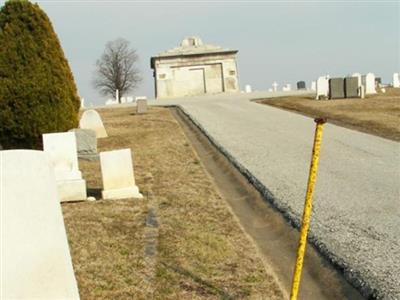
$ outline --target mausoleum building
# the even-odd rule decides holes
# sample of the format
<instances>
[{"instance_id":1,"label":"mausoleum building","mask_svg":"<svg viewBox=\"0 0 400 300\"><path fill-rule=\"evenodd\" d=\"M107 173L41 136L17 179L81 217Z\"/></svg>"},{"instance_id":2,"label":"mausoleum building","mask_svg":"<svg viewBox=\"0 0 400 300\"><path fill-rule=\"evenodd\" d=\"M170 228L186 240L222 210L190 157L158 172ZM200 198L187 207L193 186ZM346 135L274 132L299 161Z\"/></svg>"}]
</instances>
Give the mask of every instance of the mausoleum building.
<instances>
[{"instance_id":1,"label":"mausoleum building","mask_svg":"<svg viewBox=\"0 0 400 300\"><path fill-rule=\"evenodd\" d=\"M155 94L156 98L164 98L179 97L239 91L238 75L236 61L236 55L238 50L225 49L218 46L203 44L200 38L196 37L190 37L184 39L179 47L163 52L158 55L151 58L151 67L154 71L155 89Z\"/></svg>"}]
</instances>

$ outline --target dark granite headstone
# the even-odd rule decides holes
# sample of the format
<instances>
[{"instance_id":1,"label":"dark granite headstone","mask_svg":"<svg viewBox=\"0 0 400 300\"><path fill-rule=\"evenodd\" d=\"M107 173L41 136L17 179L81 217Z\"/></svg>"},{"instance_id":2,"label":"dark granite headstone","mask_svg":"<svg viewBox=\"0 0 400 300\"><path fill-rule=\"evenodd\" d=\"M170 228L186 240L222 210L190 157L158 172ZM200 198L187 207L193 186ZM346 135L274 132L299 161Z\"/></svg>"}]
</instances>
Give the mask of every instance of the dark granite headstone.
<instances>
[{"instance_id":1,"label":"dark granite headstone","mask_svg":"<svg viewBox=\"0 0 400 300\"><path fill-rule=\"evenodd\" d=\"M375 80L375 84L377 85L382 83L381 80L381 78L380 77L376 77Z\"/></svg>"},{"instance_id":2,"label":"dark granite headstone","mask_svg":"<svg viewBox=\"0 0 400 300\"><path fill-rule=\"evenodd\" d=\"M298 90L302 89L306 89L306 83L303 81L298 81L297 84L297 88Z\"/></svg>"},{"instance_id":3,"label":"dark granite headstone","mask_svg":"<svg viewBox=\"0 0 400 300\"><path fill-rule=\"evenodd\" d=\"M344 82L345 90L345 97L348 98L358 98L358 78L356 77L346 77Z\"/></svg>"},{"instance_id":4,"label":"dark granite headstone","mask_svg":"<svg viewBox=\"0 0 400 300\"><path fill-rule=\"evenodd\" d=\"M329 98L332 99L341 99L345 98L344 87L344 79L342 78L333 78L329 80Z\"/></svg>"}]
</instances>

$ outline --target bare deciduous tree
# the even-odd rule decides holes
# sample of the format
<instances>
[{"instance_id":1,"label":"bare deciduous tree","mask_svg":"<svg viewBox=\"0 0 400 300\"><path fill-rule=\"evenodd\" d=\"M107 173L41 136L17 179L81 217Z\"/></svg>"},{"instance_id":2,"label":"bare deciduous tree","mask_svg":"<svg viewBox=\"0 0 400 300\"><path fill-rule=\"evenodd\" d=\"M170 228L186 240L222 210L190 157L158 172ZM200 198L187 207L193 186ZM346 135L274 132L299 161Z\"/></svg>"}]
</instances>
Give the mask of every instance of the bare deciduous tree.
<instances>
[{"instance_id":1,"label":"bare deciduous tree","mask_svg":"<svg viewBox=\"0 0 400 300\"><path fill-rule=\"evenodd\" d=\"M99 89L100 93L104 95L114 96L117 89L119 92L118 102L120 102L120 98L128 92L135 89L141 81L141 77L139 71L136 67L136 64L138 60L138 56L135 49L129 49L129 43L126 39L119 38L106 44L104 52L101 57L101 58L96 61L96 70L93 84L95 88Z\"/></svg>"}]
</instances>

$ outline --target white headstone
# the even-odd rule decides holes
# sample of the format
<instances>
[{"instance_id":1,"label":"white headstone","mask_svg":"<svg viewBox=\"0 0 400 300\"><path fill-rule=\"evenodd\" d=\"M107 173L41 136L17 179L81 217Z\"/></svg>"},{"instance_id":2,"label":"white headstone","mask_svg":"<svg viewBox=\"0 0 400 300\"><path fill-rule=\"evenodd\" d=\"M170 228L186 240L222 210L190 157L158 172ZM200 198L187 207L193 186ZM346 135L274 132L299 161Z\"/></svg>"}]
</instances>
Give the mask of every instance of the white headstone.
<instances>
[{"instance_id":1,"label":"white headstone","mask_svg":"<svg viewBox=\"0 0 400 300\"><path fill-rule=\"evenodd\" d=\"M126 103L127 101L126 97L121 97L120 100L121 105L122 103Z\"/></svg>"},{"instance_id":2,"label":"white headstone","mask_svg":"<svg viewBox=\"0 0 400 300\"><path fill-rule=\"evenodd\" d=\"M96 133L97 138L101 138L106 137L108 136L105 129L102 121L100 116L97 111L93 110L86 110L82 115L80 121L80 128L85 129L90 129L95 131Z\"/></svg>"},{"instance_id":3,"label":"white headstone","mask_svg":"<svg viewBox=\"0 0 400 300\"><path fill-rule=\"evenodd\" d=\"M103 188L102 195L103 199L112 199L135 198L140 198L144 197L139 192L139 190L135 183L131 152L131 149L121 149L123 150L118 150L103 152L100 153L101 169L103 181Z\"/></svg>"},{"instance_id":4,"label":"white headstone","mask_svg":"<svg viewBox=\"0 0 400 300\"><path fill-rule=\"evenodd\" d=\"M400 86L400 78L399 73L394 73L393 76L393 87L395 88L399 88Z\"/></svg>"},{"instance_id":5,"label":"white headstone","mask_svg":"<svg viewBox=\"0 0 400 300\"><path fill-rule=\"evenodd\" d=\"M251 93L252 91L252 89L250 85L245 85L245 92L247 93Z\"/></svg>"},{"instance_id":6,"label":"white headstone","mask_svg":"<svg viewBox=\"0 0 400 300\"><path fill-rule=\"evenodd\" d=\"M54 169L60 200L61 202L68 201L86 200L86 184L82 177L81 173L78 166L76 137L74 132L64 132L62 133L57 133L43 134L43 150L49 157L50 163Z\"/></svg>"},{"instance_id":7,"label":"white headstone","mask_svg":"<svg viewBox=\"0 0 400 300\"><path fill-rule=\"evenodd\" d=\"M310 85L312 91L316 91L316 81L312 81Z\"/></svg>"},{"instance_id":8,"label":"white headstone","mask_svg":"<svg viewBox=\"0 0 400 300\"><path fill-rule=\"evenodd\" d=\"M328 97L329 89L329 76L327 75L325 76L320 76L317 80L316 87L317 91L316 95L316 99L320 99L320 97Z\"/></svg>"},{"instance_id":9,"label":"white headstone","mask_svg":"<svg viewBox=\"0 0 400 300\"><path fill-rule=\"evenodd\" d=\"M1 228L1 254L0 299L80 299L75 278L60 206L59 202L54 201L58 198L55 177L47 156L43 151L23 150L12 150L8 151L0 151Z\"/></svg>"},{"instance_id":10,"label":"white headstone","mask_svg":"<svg viewBox=\"0 0 400 300\"><path fill-rule=\"evenodd\" d=\"M273 91L276 92L278 88L278 83L277 82L273 82L272 87Z\"/></svg>"},{"instance_id":11,"label":"white headstone","mask_svg":"<svg viewBox=\"0 0 400 300\"><path fill-rule=\"evenodd\" d=\"M291 91L291 84L285 84L285 86L283 86L282 90L285 91Z\"/></svg>"},{"instance_id":12,"label":"white headstone","mask_svg":"<svg viewBox=\"0 0 400 300\"><path fill-rule=\"evenodd\" d=\"M365 77L365 93L366 95L370 94L374 94L376 93L375 84L375 75L372 73L367 73Z\"/></svg>"},{"instance_id":13,"label":"white headstone","mask_svg":"<svg viewBox=\"0 0 400 300\"><path fill-rule=\"evenodd\" d=\"M137 114L142 114L146 113L148 108L147 104L147 100L143 99L138 99L140 100L137 100L136 104Z\"/></svg>"},{"instance_id":14,"label":"white headstone","mask_svg":"<svg viewBox=\"0 0 400 300\"><path fill-rule=\"evenodd\" d=\"M81 107L82 109L85 108L84 101L85 103L85 99L83 98L81 98Z\"/></svg>"},{"instance_id":15,"label":"white headstone","mask_svg":"<svg viewBox=\"0 0 400 300\"><path fill-rule=\"evenodd\" d=\"M133 97L129 96L127 97L126 98L126 102L128 103L132 103L134 99Z\"/></svg>"},{"instance_id":16,"label":"white headstone","mask_svg":"<svg viewBox=\"0 0 400 300\"><path fill-rule=\"evenodd\" d=\"M107 101L106 99L105 105L109 105L118 104L117 100L116 102L115 99L108 99Z\"/></svg>"},{"instance_id":17,"label":"white headstone","mask_svg":"<svg viewBox=\"0 0 400 300\"><path fill-rule=\"evenodd\" d=\"M269 87L268 92L273 92L273 90L274 89L270 88Z\"/></svg>"}]
</instances>

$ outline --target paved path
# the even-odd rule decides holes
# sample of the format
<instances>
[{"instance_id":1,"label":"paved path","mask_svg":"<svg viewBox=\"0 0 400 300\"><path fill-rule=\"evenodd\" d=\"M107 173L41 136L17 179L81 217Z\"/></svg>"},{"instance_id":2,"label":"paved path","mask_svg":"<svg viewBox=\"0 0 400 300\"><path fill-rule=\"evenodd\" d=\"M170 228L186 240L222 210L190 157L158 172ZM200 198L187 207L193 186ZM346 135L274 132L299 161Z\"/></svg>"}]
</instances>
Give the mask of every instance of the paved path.
<instances>
[{"instance_id":1,"label":"paved path","mask_svg":"<svg viewBox=\"0 0 400 300\"><path fill-rule=\"evenodd\" d=\"M392 141L329 124L326 124L324 132L310 233L315 244L333 260L344 268L348 277L353 277L353 283L357 283L360 277L366 285L361 288L364 293L377 295L386 299L400 299L400 144ZM274 196L277 206L295 221L300 219L302 213L315 125L312 119L265 105L250 102L248 98L255 98L274 95L269 93L253 93L240 95L199 97L188 99L164 100L153 101L158 104L178 104L218 143L243 166L251 172Z\"/></svg>"}]
</instances>

